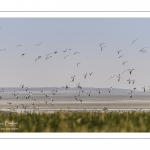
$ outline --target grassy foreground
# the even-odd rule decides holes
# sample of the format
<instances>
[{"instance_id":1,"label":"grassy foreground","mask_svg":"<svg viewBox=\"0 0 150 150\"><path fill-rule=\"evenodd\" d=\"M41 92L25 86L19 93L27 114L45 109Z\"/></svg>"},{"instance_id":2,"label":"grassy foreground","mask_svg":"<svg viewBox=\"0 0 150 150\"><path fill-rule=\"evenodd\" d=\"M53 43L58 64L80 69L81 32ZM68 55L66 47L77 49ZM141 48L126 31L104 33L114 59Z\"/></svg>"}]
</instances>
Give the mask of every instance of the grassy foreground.
<instances>
[{"instance_id":1,"label":"grassy foreground","mask_svg":"<svg viewBox=\"0 0 150 150\"><path fill-rule=\"evenodd\" d=\"M99 112L58 112L50 114L46 113L39 114L35 113L22 113L24 114L12 113L8 114L0 112L0 132L150 132L150 112L126 112L122 113L116 112L109 112L105 113ZM8 122L18 122L18 124L13 126L6 124L8 125L3 125L1 124L7 121Z\"/></svg>"}]
</instances>

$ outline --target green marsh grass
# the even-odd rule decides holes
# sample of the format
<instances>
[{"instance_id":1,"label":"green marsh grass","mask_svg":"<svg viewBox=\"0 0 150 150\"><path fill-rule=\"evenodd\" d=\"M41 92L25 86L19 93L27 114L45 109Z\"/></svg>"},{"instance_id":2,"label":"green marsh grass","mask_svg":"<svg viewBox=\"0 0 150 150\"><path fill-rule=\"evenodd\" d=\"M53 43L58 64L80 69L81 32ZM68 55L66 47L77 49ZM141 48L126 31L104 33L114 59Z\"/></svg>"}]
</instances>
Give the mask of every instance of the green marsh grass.
<instances>
[{"instance_id":1,"label":"green marsh grass","mask_svg":"<svg viewBox=\"0 0 150 150\"><path fill-rule=\"evenodd\" d=\"M19 129L17 130L5 130L3 129L7 127L5 126L0 125L0 132L150 132L150 112L125 112L121 113L117 112L109 112L105 113L101 112L67 112L57 111L59 112L51 113L12 113L8 114L1 112L0 113L0 123L2 123L6 121L10 122L14 121L19 123L15 127Z\"/></svg>"}]
</instances>

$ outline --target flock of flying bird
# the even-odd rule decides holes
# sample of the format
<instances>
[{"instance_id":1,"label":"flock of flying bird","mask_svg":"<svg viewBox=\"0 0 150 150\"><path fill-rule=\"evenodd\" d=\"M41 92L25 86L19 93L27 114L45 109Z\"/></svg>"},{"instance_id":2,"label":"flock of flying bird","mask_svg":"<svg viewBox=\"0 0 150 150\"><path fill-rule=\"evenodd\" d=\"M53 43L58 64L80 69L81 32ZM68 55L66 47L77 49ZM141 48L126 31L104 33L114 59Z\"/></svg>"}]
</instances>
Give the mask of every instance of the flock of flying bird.
<instances>
[{"instance_id":1,"label":"flock of flying bird","mask_svg":"<svg viewBox=\"0 0 150 150\"><path fill-rule=\"evenodd\" d=\"M32 98L33 100L30 105L36 106L35 105L39 106L43 103L41 102L36 100L36 98L33 93L34 92L28 91L30 90L30 86L29 86L25 88L24 84L20 85L23 90L24 88L26 92L29 92L23 97L26 99ZM44 104L49 104L49 99L51 103L51 106L53 106L54 102L53 96L56 94L58 90L58 88L55 89L51 91L52 97L50 94L46 93L44 93L44 89L40 89L39 93L40 92L43 93L43 97L44 96L48 99L44 101ZM82 104L82 98L81 100L80 96L82 92L83 94L84 90L80 83L76 84L76 85L79 90L77 94L73 96L76 101L80 101ZM76 78L76 77L74 74L71 78L71 81L65 86L63 87L67 90L69 88L70 84L74 82ZM117 78L118 82L120 81L122 77L120 73L119 75L115 75L111 76L109 80L113 79L115 77ZM132 68L131 69L127 69L122 72L122 74L126 73L128 71L130 75L136 70ZM54 52L46 55L46 60L53 57L52 56L53 54L55 55L59 52L55 51ZM89 72L91 73L88 73L83 74L83 78L86 79L88 75L89 74L89 76L92 76L93 72ZM120 59L126 54L119 54L123 51L121 50L117 51L117 53L119 55L119 59ZM127 80L129 84L133 84L135 83L135 79L130 79L130 78ZM143 47L143 48L139 50L139 52L146 53L148 52L145 49L148 47ZM16 97L14 98L18 99L20 94L14 91L12 94ZM100 49L101 51L107 46L103 45L106 43L100 43ZM67 53L73 50L71 49L67 49L63 51L63 53ZM14 107L9 108L14 110L18 108L19 108L19 106L18 104ZM25 109L30 106L25 106L25 104L21 104L23 109ZM35 62L43 57L41 56L37 56L37 59L36 57ZM130 98L132 98L133 94L132 90L131 91L129 94ZM108 89L109 94L111 92L113 88L111 87L109 88ZM99 95L101 93L101 89L99 88L95 91L98 91ZM90 90L87 94L90 97L92 93ZM65 59L71 55L66 55L62 58ZM39 46L43 43L41 42L37 44L34 46ZM146 86L142 87L144 92L146 91ZM75 65L78 67L81 63L82 62L79 62ZM129 61L123 61L123 65L124 65ZM81 54L78 52L74 52L74 55L79 54ZM22 53L22 57L24 57L26 54L27 53ZM6 103L10 105L13 103L9 101L9 102ZM133 45L135 41L136 42L137 39L135 39L132 43ZM23 46L20 44L16 46L19 47ZM4 92L4 88L2 88L2 90L0 92ZM5 49L1 49L0 51L7 50ZM132 89L136 90L136 87ZM0 100L2 97L3 96L0 96ZM149 85L148 87L150 87Z\"/></svg>"}]
</instances>

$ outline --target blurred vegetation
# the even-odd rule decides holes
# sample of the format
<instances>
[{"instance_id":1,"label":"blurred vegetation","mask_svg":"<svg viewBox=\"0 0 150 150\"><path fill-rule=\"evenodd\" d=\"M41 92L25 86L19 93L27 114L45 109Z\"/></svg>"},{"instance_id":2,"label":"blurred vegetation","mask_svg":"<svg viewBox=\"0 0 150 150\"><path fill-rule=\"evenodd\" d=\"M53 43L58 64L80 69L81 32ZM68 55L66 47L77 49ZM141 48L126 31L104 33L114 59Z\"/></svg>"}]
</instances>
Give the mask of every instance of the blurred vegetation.
<instances>
[{"instance_id":1,"label":"blurred vegetation","mask_svg":"<svg viewBox=\"0 0 150 150\"><path fill-rule=\"evenodd\" d=\"M150 132L150 112L134 112L136 111L128 112L93 112L85 112L87 111L81 112L71 112L57 111L59 112L51 113L17 113L13 112L8 114L9 113L0 112L0 123L4 123L6 121L10 122L15 121L13 122L18 122L18 124L13 126L6 126L11 128L13 128L11 127L18 128L18 130L3 130L7 127L0 124L0 132Z\"/></svg>"}]
</instances>

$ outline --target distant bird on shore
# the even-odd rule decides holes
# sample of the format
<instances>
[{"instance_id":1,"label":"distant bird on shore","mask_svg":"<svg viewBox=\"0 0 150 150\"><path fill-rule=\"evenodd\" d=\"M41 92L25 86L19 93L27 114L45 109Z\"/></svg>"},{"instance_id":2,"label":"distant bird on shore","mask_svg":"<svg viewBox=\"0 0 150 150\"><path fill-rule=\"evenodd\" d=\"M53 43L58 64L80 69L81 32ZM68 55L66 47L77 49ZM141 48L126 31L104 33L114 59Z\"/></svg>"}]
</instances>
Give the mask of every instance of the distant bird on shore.
<instances>
[{"instance_id":1,"label":"distant bird on shore","mask_svg":"<svg viewBox=\"0 0 150 150\"><path fill-rule=\"evenodd\" d=\"M118 75L113 75L116 76L118 78L118 82L119 82L121 78L122 78L120 74Z\"/></svg>"},{"instance_id":2,"label":"distant bird on shore","mask_svg":"<svg viewBox=\"0 0 150 150\"><path fill-rule=\"evenodd\" d=\"M130 85L131 80L130 79L126 80L129 82Z\"/></svg>"},{"instance_id":3,"label":"distant bird on shore","mask_svg":"<svg viewBox=\"0 0 150 150\"><path fill-rule=\"evenodd\" d=\"M52 97L49 96L48 98L52 101L54 101Z\"/></svg>"},{"instance_id":4,"label":"distant bird on shore","mask_svg":"<svg viewBox=\"0 0 150 150\"><path fill-rule=\"evenodd\" d=\"M56 54L58 52L56 51L53 53Z\"/></svg>"},{"instance_id":5,"label":"distant bird on shore","mask_svg":"<svg viewBox=\"0 0 150 150\"><path fill-rule=\"evenodd\" d=\"M47 101L45 101L45 104L47 104Z\"/></svg>"},{"instance_id":6,"label":"distant bird on shore","mask_svg":"<svg viewBox=\"0 0 150 150\"><path fill-rule=\"evenodd\" d=\"M75 76L75 74L72 78L71 76L72 80L72 82L74 82Z\"/></svg>"},{"instance_id":7,"label":"distant bird on shore","mask_svg":"<svg viewBox=\"0 0 150 150\"><path fill-rule=\"evenodd\" d=\"M108 108L104 107L103 110L105 112L109 111L108 110Z\"/></svg>"}]
</instances>

